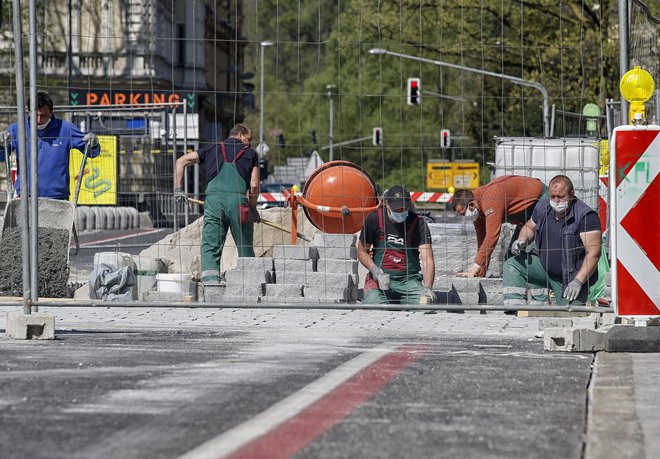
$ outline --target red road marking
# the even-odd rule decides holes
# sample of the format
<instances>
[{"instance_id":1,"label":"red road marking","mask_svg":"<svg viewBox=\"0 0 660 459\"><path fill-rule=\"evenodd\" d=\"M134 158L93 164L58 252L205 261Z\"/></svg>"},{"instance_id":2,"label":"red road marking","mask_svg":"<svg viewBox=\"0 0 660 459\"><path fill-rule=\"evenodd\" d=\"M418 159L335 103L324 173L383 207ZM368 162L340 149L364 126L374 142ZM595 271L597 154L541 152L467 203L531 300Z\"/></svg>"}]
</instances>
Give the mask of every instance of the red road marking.
<instances>
[{"instance_id":1,"label":"red road marking","mask_svg":"<svg viewBox=\"0 0 660 459\"><path fill-rule=\"evenodd\" d=\"M316 438L328 430L374 395L407 367L428 351L431 347L424 345L406 345L384 356L346 381L331 392L272 430L227 457L234 459L253 459L258 458L281 459L290 458Z\"/></svg>"}]
</instances>

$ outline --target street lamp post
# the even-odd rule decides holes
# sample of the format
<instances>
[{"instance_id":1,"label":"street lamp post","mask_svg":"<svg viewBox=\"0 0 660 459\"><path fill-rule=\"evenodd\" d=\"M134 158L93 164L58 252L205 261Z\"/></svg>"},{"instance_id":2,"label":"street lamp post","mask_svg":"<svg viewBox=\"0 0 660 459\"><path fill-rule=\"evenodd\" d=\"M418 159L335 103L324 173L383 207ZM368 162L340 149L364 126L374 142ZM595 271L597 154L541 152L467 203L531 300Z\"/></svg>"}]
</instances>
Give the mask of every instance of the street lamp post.
<instances>
[{"instance_id":1,"label":"street lamp post","mask_svg":"<svg viewBox=\"0 0 660 459\"><path fill-rule=\"evenodd\" d=\"M334 134L334 113L333 92L336 88L336 85L332 84L328 84L326 87L329 100L329 161L333 161L333 156Z\"/></svg>"},{"instance_id":2,"label":"street lamp post","mask_svg":"<svg viewBox=\"0 0 660 459\"><path fill-rule=\"evenodd\" d=\"M542 84L521 78L511 76L458 65L436 60L410 55L393 52L382 48L374 48L369 50L369 54L380 55L390 55L398 57L436 65L451 68L462 70L483 75L495 77L511 81L518 84L535 88L541 92L543 97L543 118L544 136L548 138L551 134L550 129L550 108L548 91Z\"/></svg>"},{"instance_id":3,"label":"street lamp post","mask_svg":"<svg viewBox=\"0 0 660 459\"><path fill-rule=\"evenodd\" d=\"M259 140L259 144L257 148L257 153L261 156L266 155L268 148L264 141L264 64L265 48L274 45L274 43L269 41L262 41L260 44L260 117Z\"/></svg>"}]
</instances>

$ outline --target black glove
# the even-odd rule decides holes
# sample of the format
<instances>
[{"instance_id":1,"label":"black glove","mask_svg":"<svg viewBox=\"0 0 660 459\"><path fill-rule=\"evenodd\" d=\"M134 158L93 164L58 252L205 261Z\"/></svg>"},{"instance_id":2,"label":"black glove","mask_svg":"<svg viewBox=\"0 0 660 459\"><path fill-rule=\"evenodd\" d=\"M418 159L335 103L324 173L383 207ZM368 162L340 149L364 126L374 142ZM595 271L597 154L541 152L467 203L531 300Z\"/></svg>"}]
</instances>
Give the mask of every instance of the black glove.
<instances>
[{"instance_id":1,"label":"black glove","mask_svg":"<svg viewBox=\"0 0 660 459\"><path fill-rule=\"evenodd\" d=\"M177 202L188 202L188 196L186 192L181 188L177 186L174 190L174 197Z\"/></svg>"},{"instance_id":2,"label":"black glove","mask_svg":"<svg viewBox=\"0 0 660 459\"><path fill-rule=\"evenodd\" d=\"M251 208L250 211L253 223L261 223L261 218L259 213L257 209L255 208Z\"/></svg>"}]
</instances>

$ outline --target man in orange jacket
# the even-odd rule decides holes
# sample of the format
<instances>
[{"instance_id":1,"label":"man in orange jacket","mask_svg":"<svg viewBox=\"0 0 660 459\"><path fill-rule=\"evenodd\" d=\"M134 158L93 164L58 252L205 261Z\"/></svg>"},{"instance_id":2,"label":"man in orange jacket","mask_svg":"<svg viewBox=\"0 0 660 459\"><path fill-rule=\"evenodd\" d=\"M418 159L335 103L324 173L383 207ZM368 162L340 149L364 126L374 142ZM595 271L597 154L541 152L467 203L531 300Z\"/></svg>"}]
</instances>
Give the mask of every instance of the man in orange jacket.
<instances>
[{"instance_id":1,"label":"man in orange jacket","mask_svg":"<svg viewBox=\"0 0 660 459\"><path fill-rule=\"evenodd\" d=\"M502 223L509 223L517 226L511 241L516 240L522 226L530 218L539 199L547 196L547 186L537 179L528 177L511 175L499 177L487 184L474 190L457 190L452 199L452 208L459 215L473 222L476 232L478 249L474 262L467 272L457 273L461 277L485 277L492 253L498 243Z\"/></svg>"}]
</instances>

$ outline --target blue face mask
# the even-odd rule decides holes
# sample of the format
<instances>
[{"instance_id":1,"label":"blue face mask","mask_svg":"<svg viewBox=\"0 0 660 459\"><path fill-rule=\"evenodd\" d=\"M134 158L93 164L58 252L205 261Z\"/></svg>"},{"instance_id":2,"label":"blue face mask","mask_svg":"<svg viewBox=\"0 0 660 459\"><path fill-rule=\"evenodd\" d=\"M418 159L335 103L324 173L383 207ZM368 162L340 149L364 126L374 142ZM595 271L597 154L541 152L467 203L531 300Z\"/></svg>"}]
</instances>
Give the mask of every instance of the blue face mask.
<instances>
[{"instance_id":1,"label":"blue face mask","mask_svg":"<svg viewBox=\"0 0 660 459\"><path fill-rule=\"evenodd\" d=\"M409 214L408 210L401 212L396 212L390 211L390 216L393 221L397 223L404 223L407 218Z\"/></svg>"}]
</instances>

